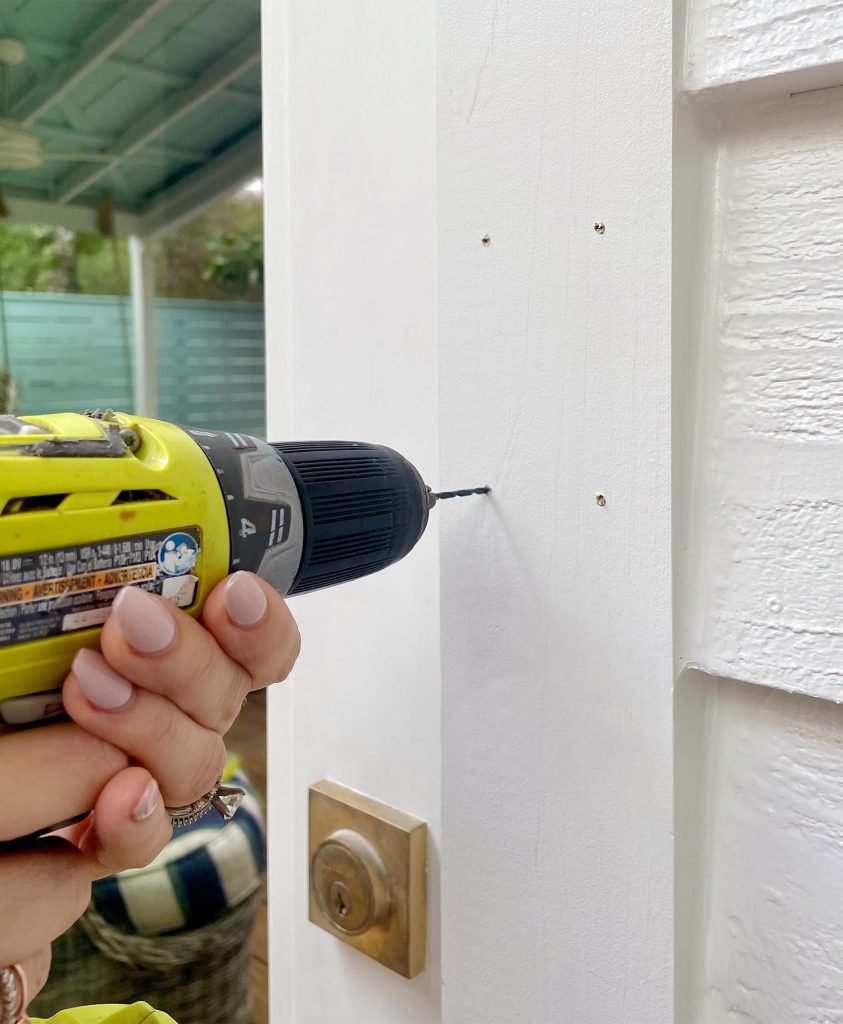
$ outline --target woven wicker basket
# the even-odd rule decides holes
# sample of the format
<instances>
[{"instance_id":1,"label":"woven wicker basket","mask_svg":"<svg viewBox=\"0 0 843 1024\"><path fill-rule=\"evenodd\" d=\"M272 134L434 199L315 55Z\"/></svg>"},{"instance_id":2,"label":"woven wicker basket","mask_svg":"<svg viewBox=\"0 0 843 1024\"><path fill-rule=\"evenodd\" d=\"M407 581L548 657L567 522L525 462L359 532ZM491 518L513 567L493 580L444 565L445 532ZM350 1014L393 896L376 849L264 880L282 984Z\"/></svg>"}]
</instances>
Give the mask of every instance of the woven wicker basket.
<instances>
[{"instance_id":1,"label":"woven wicker basket","mask_svg":"<svg viewBox=\"0 0 843 1024\"><path fill-rule=\"evenodd\" d=\"M53 944L53 964L48 985L29 1007L31 1015L49 1017L66 1007L103 1003L131 1003L142 999L171 1015L180 1024L248 1024L250 1007L250 941L259 903L257 894L214 923L188 932L153 937L132 935L115 929L90 907L82 919Z\"/></svg>"}]
</instances>

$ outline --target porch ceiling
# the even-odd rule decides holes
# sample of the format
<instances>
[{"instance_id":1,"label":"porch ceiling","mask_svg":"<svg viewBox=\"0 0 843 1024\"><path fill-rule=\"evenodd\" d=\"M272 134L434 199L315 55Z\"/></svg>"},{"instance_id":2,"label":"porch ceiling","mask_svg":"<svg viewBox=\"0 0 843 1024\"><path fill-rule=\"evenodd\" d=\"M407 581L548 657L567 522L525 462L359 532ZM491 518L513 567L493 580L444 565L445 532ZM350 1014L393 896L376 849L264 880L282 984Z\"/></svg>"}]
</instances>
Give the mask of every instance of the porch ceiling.
<instances>
[{"instance_id":1,"label":"porch ceiling","mask_svg":"<svg viewBox=\"0 0 843 1024\"><path fill-rule=\"evenodd\" d=\"M4 0L0 5L0 34L22 40L28 53L24 62L10 69L8 79L8 115L29 127L39 137L48 159L32 170L0 171L0 185L13 219L61 224L76 229L94 226L96 208L109 196L118 210L117 231L150 234L183 220L261 171L260 0L59 0Z\"/></svg>"}]
</instances>

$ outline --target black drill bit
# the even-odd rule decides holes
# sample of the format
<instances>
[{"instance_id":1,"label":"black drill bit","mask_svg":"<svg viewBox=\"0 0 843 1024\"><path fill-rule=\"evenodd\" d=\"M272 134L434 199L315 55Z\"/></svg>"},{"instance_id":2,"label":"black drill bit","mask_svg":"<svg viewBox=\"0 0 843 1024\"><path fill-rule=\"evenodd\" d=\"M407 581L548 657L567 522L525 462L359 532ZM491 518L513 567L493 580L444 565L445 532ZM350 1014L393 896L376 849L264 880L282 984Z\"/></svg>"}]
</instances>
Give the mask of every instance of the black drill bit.
<instances>
[{"instance_id":1,"label":"black drill bit","mask_svg":"<svg viewBox=\"0 0 843 1024\"><path fill-rule=\"evenodd\" d=\"M461 489L449 491L435 492L429 489L430 505L431 509L435 505L437 501L449 499L457 497L465 497L475 495L489 494L492 489L488 486L469 489Z\"/></svg>"}]
</instances>

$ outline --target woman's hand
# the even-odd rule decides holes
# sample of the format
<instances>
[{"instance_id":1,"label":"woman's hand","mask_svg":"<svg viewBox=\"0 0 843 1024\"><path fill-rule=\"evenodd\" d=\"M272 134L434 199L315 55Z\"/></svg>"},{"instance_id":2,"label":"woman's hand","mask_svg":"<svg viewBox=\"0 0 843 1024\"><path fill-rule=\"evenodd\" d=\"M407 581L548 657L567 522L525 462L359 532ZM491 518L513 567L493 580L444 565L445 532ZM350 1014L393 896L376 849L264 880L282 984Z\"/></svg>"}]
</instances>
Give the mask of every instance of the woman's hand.
<instances>
[{"instance_id":1,"label":"woman's hand","mask_svg":"<svg viewBox=\"0 0 843 1024\"><path fill-rule=\"evenodd\" d=\"M45 983L49 960L49 943L80 916L88 904L93 879L149 863L167 843L172 831L165 807L185 806L206 795L218 780L226 757L223 736L234 721L248 693L289 675L300 648L299 632L284 602L266 583L253 575L239 572L215 588L203 608L202 625L162 599L133 587L120 592L101 636L101 653L81 650L64 685L64 704L72 721L0 737L0 777L4 778L5 806L0 821L0 843L15 840L93 809L84 822L55 836L26 842L0 852L0 966L23 963L32 995Z\"/></svg>"},{"instance_id":2,"label":"woman's hand","mask_svg":"<svg viewBox=\"0 0 843 1024\"><path fill-rule=\"evenodd\" d=\"M86 650L79 653L64 687L64 705L71 718L87 732L127 753L133 762L149 770L159 783L166 806L185 806L207 794L221 775L226 756L223 737L234 722L248 694L290 674L300 647L298 630L285 603L270 586L256 576L241 571L217 587L205 603L201 625L163 599L136 588L126 588L118 595L101 637L102 654Z\"/></svg>"}]
</instances>

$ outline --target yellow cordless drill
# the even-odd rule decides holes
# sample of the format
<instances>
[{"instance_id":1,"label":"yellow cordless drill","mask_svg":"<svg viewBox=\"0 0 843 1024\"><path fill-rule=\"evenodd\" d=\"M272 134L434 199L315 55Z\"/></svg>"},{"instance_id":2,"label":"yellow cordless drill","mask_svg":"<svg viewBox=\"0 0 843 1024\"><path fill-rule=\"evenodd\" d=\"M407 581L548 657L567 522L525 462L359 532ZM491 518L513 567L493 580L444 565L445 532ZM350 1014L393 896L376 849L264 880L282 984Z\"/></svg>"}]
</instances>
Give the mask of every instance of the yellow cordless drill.
<instances>
[{"instance_id":1,"label":"yellow cordless drill","mask_svg":"<svg viewBox=\"0 0 843 1024\"><path fill-rule=\"evenodd\" d=\"M158 593L195 616L214 585L232 570L257 572L283 595L294 595L344 582L382 569L406 555L421 537L436 499L487 492L489 488L433 494L408 460L389 448L357 442L302 442L273 444L236 432L196 429L108 411L19 417L0 416L0 718L7 725L24 725L62 712L58 689L78 648L95 645L113 599L121 586L133 585Z\"/></svg>"}]
</instances>

